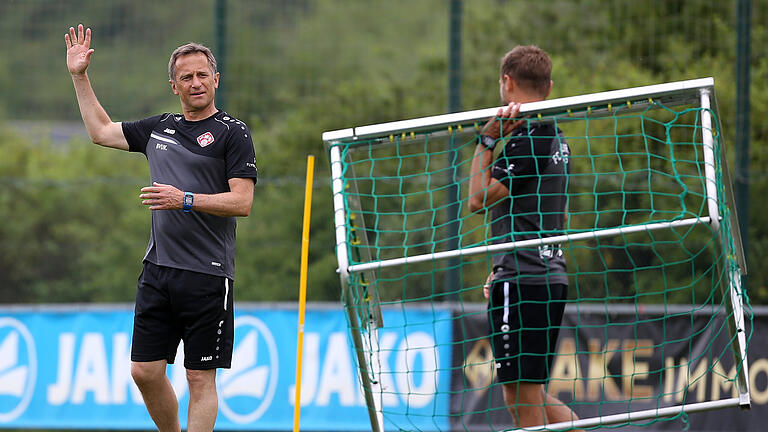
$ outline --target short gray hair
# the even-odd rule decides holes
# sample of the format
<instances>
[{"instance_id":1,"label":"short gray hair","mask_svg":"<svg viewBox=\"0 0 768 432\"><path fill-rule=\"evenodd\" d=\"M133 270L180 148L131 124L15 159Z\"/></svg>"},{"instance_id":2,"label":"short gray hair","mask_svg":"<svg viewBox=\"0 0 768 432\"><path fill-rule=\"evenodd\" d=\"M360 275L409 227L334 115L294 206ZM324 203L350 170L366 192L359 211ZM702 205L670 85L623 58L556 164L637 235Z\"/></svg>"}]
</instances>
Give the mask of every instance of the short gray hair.
<instances>
[{"instance_id":1,"label":"short gray hair","mask_svg":"<svg viewBox=\"0 0 768 432\"><path fill-rule=\"evenodd\" d=\"M207 47L198 43L190 42L175 49L171 55L168 66L169 77L171 81L175 81L176 66L176 62L179 57L191 54L200 53L204 54L207 58L210 67L214 76L217 72L217 62L211 50Z\"/></svg>"}]
</instances>

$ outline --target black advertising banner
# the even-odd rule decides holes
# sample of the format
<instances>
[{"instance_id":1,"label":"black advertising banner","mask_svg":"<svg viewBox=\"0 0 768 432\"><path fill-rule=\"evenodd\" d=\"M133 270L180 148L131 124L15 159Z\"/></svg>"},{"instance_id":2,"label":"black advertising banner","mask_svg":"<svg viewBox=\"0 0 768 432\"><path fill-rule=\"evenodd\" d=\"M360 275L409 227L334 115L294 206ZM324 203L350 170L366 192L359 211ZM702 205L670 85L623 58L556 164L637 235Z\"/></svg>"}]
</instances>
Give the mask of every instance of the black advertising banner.
<instances>
[{"instance_id":1,"label":"black advertising banner","mask_svg":"<svg viewBox=\"0 0 768 432\"><path fill-rule=\"evenodd\" d=\"M556 357L551 367L551 376L546 392L568 404L581 419L731 398L737 396L733 378L736 373L730 346L731 337L724 316L711 309L692 311L690 307L580 306L568 305L560 333ZM485 310L477 309L455 314L451 410L453 431L496 431L514 428L511 416L505 407L500 386L496 380ZM759 336L754 336L749 347L748 358L752 408L747 412L735 407L684 415L669 421L643 420L621 429L650 431L679 430L689 426L691 431L768 431L768 344L762 343ZM755 314L753 325L755 335L768 335L768 314Z\"/></svg>"}]
</instances>

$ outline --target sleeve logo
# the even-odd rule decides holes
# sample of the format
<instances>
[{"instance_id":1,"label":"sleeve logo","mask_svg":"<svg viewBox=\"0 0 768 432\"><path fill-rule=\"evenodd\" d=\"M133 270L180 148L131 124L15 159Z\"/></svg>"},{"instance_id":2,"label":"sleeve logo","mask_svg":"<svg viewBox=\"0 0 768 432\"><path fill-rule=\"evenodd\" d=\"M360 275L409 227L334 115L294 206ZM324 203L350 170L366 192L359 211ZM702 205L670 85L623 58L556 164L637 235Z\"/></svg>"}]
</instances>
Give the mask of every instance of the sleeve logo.
<instances>
[{"instance_id":1,"label":"sleeve logo","mask_svg":"<svg viewBox=\"0 0 768 432\"><path fill-rule=\"evenodd\" d=\"M214 137L211 132L205 132L205 133L197 137L197 141L198 143L201 147L205 147L214 142Z\"/></svg>"}]
</instances>

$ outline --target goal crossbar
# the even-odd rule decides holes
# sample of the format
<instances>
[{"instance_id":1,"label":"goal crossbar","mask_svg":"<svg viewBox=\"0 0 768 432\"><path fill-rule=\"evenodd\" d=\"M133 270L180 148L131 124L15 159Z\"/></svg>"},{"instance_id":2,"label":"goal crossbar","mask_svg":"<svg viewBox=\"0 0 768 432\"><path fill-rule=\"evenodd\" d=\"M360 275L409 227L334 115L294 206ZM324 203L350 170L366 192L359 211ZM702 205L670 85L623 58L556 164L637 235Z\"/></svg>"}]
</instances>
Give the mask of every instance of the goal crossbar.
<instances>
[{"instance_id":1,"label":"goal crossbar","mask_svg":"<svg viewBox=\"0 0 768 432\"><path fill-rule=\"evenodd\" d=\"M347 268L348 273L354 273L383 268L449 258L507 251L520 248L525 248L555 244L617 236L640 232L646 232L664 229L684 227L702 223L711 223L710 216L700 218L691 218L667 222L661 222L626 226L572 234L567 234L549 237L473 247L419 255L352 265Z\"/></svg>"},{"instance_id":2,"label":"goal crossbar","mask_svg":"<svg viewBox=\"0 0 768 432\"><path fill-rule=\"evenodd\" d=\"M600 426L609 426L631 422L636 422L666 417L672 417L682 413L688 414L719 409L735 407L740 405L740 399L736 397L726 399L682 405L637 411L605 416L601 416L580 420L562 422L538 426L506 430L505 432L532 431L552 431L593 428Z\"/></svg>"},{"instance_id":3,"label":"goal crossbar","mask_svg":"<svg viewBox=\"0 0 768 432\"><path fill-rule=\"evenodd\" d=\"M660 84L567 97L522 104L519 112L521 116L532 115L544 117L569 112L574 115L574 119L583 119L585 115L591 117L600 117L611 114L611 111L621 109L623 113L644 110L654 101L661 102L668 106L677 106L699 101L701 89L713 89L715 79L708 77L697 79ZM323 141L330 145L343 142L347 143L375 137L386 137L403 133L433 131L450 127L467 126L481 120L487 120L498 112L499 107L490 108L370 125L324 132L322 136ZM567 121L569 117L564 117L559 121ZM583 114L577 117L576 113Z\"/></svg>"}]
</instances>

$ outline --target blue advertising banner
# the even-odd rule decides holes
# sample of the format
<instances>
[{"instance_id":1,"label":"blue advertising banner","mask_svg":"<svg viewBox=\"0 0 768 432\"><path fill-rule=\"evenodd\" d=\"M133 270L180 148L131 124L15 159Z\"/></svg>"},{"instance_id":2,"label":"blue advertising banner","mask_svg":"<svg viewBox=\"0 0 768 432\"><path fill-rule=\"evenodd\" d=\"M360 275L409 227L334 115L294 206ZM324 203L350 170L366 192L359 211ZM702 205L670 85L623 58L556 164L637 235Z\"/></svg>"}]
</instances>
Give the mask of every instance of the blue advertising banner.
<instances>
[{"instance_id":1,"label":"blue advertising banner","mask_svg":"<svg viewBox=\"0 0 768 432\"><path fill-rule=\"evenodd\" d=\"M133 314L129 307L75 310L71 308L0 309L0 428L152 429L153 425L130 375L130 345ZM219 411L216 429L235 430L291 430L293 425L297 340L297 311L256 306L238 306L235 321L235 343L232 369L218 371ZM446 308L384 312L385 323L401 331L381 331L380 336L381 351L400 352L403 346L409 347L407 356L394 354L383 358L383 368L403 370L405 362L428 363L430 372L404 374L391 382L397 396L384 398L385 409L420 414L411 417L411 422L425 421L413 427L423 430L446 430L449 426L434 419L448 419L451 357L451 311ZM369 418L360 387L354 353L350 345L345 316L341 308L308 308L306 317L302 385L302 430L370 430ZM188 400L182 346L174 364L168 368L168 376L179 399L180 417L185 420ZM407 389L422 396L408 399Z\"/></svg>"}]
</instances>

